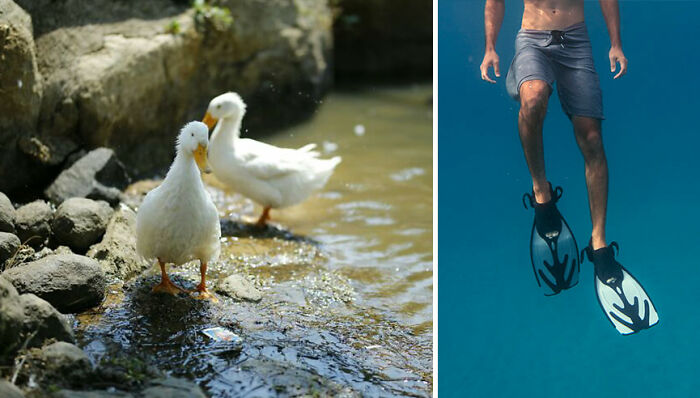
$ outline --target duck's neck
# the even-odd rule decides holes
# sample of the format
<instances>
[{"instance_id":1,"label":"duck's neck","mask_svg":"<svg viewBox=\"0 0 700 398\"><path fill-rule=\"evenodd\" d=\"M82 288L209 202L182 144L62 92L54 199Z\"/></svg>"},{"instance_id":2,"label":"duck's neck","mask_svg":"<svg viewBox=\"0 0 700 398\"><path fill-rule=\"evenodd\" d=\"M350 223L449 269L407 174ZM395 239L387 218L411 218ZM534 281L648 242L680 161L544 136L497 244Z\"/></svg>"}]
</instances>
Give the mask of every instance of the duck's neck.
<instances>
[{"instance_id":1,"label":"duck's neck","mask_svg":"<svg viewBox=\"0 0 700 398\"><path fill-rule=\"evenodd\" d=\"M188 184L202 184L199 170L192 154L179 151L178 152L166 176L164 183L171 181L178 180L178 184L185 186ZM182 181L186 181L183 185Z\"/></svg>"},{"instance_id":2,"label":"duck's neck","mask_svg":"<svg viewBox=\"0 0 700 398\"><path fill-rule=\"evenodd\" d=\"M212 145L211 146L217 150L224 150L228 152L233 152L235 146L235 142L240 138L240 132L241 118L221 118L212 135L211 141Z\"/></svg>"}]
</instances>

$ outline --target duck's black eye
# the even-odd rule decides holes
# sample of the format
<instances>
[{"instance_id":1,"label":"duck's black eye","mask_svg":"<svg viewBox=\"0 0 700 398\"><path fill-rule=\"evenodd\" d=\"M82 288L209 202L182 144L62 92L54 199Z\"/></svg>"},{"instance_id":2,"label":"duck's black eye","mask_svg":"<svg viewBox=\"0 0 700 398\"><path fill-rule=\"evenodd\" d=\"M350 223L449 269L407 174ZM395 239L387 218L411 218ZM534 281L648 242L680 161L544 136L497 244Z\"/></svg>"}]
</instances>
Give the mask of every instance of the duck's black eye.
<instances>
[{"instance_id":1,"label":"duck's black eye","mask_svg":"<svg viewBox=\"0 0 700 398\"><path fill-rule=\"evenodd\" d=\"M221 108L221 104L219 104L218 106L217 104L217 109L220 109Z\"/></svg>"},{"instance_id":2,"label":"duck's black eye","mask_svg":"<svg viewBox=\"0 0 700 398\"><path fill-rule=\"evenodd\" d=\"M191 134L192 138L194 135L192 132Z\"/></svg>"}]
</instances>

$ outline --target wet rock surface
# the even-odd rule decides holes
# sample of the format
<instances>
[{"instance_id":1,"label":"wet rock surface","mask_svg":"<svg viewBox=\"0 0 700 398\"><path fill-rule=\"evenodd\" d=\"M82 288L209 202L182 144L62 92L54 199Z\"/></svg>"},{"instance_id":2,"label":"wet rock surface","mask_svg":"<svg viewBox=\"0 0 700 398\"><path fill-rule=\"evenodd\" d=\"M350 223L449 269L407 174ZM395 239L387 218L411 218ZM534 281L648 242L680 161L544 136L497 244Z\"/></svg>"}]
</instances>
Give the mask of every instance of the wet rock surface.
<instances>
[{"instance_id":1,"label":"wet rock surface","mask_svg":"<svg viewBox=\"0 0 700 398\"><path fill-rule=\"evenodd\" d=\"M186 380L174 378L165 378L152 381L148 387L141 391L141 396L144 398L206 398L206 396L197 384Z\"/></svg>"},{"instance_id":2,"label":"wet rock surface","mask_svg":"<svg viewBox=\"0 0 700 398\"><path fill-rule=\"evenodd\" d=\"M101 201L96 201L85 198L70 198L62 203L57 209L54 215L51 226L54 237L57 243L67 245L76 253L83 253L92 245L100 241L105 232L109 220L113 211L107 202Z\"/></svg>"},{"instance_id":3,"label":"wet rock surface","mask_svg":"<svg viewBox=\"0 0 700 398\"><path fill-rule=\"evenodd\" d=\"M53 210L49 204L42 200L37 200L28 204L19 207L16 212L15 227L17 235L21 241L35 248L42 246L46 242L49 237L51 232L50 225L53 214Z\"/></svg>"},{"instance_id":4,"label":"wet rock surface","mask_svg":"<svg viewBox=\"0 0 700 398\"><path fill-rule=\"evenodd\" d=\"M224 294L234 299L251 301L256 302L260 301L262 298L262 293L246 278L240 275L232 275L220 280L216 287L216 291Z\"/></svg>"},{"instance_id":5,"label":"wet rock surface","mask_svg":"<svg viewBox=\"0 0 700 398\"><path fill-rule=\"evenodd\" d=\"M0 192L0 232L5 232L14 233L15 229L14 228L16 213L15 209L8 197L4 193Z\"/></svg>"},{"instance_id":6,"label":"wet rock surface","mask_svg":"<svg viewBox=\"0 0 700 398\"><path fill-rule=\"evenodd\" d=\"M52 254L41 259L6 270L2 275L12 283L20 293L32 293L42 298L50 303L60 311L65 313L81 311L98 304L103 300L106 283L105 275L99 263L93 259L75 254Z\"/></svg>"},{"instance_id":7,"label":"wet rock surface","mask_svg":"<svg viewBox=\"0 0 700 398\"><path fill-rule=\"evenodd\" d=\"M19 249L21 243L18 237L13 234L5 232L0 232L0 273L5 269L5 262L16 254Z\"/></svg>"},{"instance_id":8,"label":"wet rock surface","mask_svg":"<svg viewBox=\"0 0 700 398\"><path fill-rule=\"evenodd\" d=\"M113 204L118 203L121 196L120 190L125 188L129 182L129 177L123 165L116 156L113 150L106 148L98 148L89 152L68 168L62 171L56 179L45 191L46 197L52 202L57 205L70 198L76 197L103 200Z\"/></svg>"},{"instance_id":9,"label":"wet rock surface","mask_svg":"<svg viewBox=\"0 0 700 398\"><path fill-rule=\"evenodd\" d=\"M287 397L304 395L357 397L364 396L430 396L432 342L418 338L380 313L354 305L354 291L342 276L325 270L323 251L302 239L287 240L274 238L235 238L235 253L224 257L221 264L210 266L209 280L222 282L229 273L259 282L264 293L259 303L235 300L220 294L218 303L193 299L186 296L153 295L150 290L159 280L158 271L153 269L118 288L111 289L105 304L98 312L79 316L78 340L94 362L116 355L135 357L175 376L193 380L212 396L232 396ZM186 288L194 288L199 279L197 263L170 269L172 281ZM202 329L221 326L241 337L242 344L213 340L203 334ZM296 293L271 294L285 289Z\"/></svg>"},{"instance_id":10,"label":"wet rock surface","mask_svg":"<svg viewBox=\"0 0 700 398\"><path fill-rule=\"evenodd\" d=\"M127 279L139 273L148 267L149 263L141 258L136 252L135 223L136 213L125 205L122 205L116 209L107 226L105 234L101 242L91 247L86 255L99 261L99 262L107 276L123 279Z\"/></svg>"}]
</instances>

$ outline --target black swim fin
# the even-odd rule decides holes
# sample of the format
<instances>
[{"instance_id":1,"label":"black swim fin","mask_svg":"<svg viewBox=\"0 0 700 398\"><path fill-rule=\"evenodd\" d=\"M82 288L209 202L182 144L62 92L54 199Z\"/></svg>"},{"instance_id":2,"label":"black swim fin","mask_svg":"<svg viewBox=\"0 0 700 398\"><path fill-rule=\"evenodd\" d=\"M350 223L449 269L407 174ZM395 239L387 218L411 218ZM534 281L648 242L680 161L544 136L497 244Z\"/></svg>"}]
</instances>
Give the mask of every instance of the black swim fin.
<instances>
[{"instance_id":1,"label":"black swim fin","mask_svg":"<svg viewBox=\"0 0 700 398\"><path fill-rule=\"evenodd\" d=\"M581 262L585 253L594 266L594 281L597 298L601 308L618 332L624 335L629 335L654 326L659 320L655 307L653 303L640 283L614 258L615 254L612 248L616 248L619 254L619 246L615 241L608 246L594 251L590 245L581 252Z\"/></svg>"},{"instance_id":2,"label":"black swim fin","mask_svg":"<svg viewBox=\"0 0 700 398\"><path fill-rule=\"evenodd\" d=\"M571 229L555 205L561 197L563 192L561 186L553 190L550 182L551 200L542 204L536 203L534 192L530 194L526 193L523 197L523 204L527 210L526 198L529 199L530 205L536 211L531 233L530 247L531 261L538 285L544 290L544 294L548 296L557 294L576 285L579 278L580 267L578 247Z\"/></svg>"}]
</instances>

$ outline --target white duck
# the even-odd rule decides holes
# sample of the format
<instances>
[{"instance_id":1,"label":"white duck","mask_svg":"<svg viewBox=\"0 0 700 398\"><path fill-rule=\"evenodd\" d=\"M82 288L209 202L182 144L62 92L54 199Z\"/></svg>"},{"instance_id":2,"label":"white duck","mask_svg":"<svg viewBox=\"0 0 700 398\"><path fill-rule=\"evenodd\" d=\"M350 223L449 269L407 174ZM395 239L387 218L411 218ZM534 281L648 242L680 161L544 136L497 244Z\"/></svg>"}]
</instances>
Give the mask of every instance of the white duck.
<instances>
[{"instance_id":1,"label":"white duck","mask_svg":"<svg viewBox=\"0 0 700 398\"><path fill-rule=\"evenodd\" d=\"M148 259L157 258L162 274L161 283L153 288L153 292L176 294L185 291L170 280L164 267L168 263L179 265L198 258L200 262L201 282L196 288L197 298L213 298L206 288L206 277L207 263L217 260L220 250L220 241L221 233L218 212L209 194L205 189L200 173L206 169L206 152L208 145L208 128L202 122L194 121L185 125L178 136L176 156L162 184L148 193L138 211L136 223L137 253Z\"/></svg>"},{"instance_id":2,"label":"white duck","mask_svg":"<svg viewBox=\"0 0 700 398\"><path fill-rule=\"evenodd\" d=\"M246 105L238 94L230 92L214 98L210 103L203 121L210 128L215 126L211 139L211 145L208 153L210 166L215 176L226 185L263 206L264 210L257 222L257 226L264 226L269 217L270 209L287 207L304 201L313 191L323 187L342 158L318 159L319 153L314 150L316 144L310 144L298 149L281 148L250 139L240 138L241 122L246 110Z\"/></svg>"}]
</instances>

